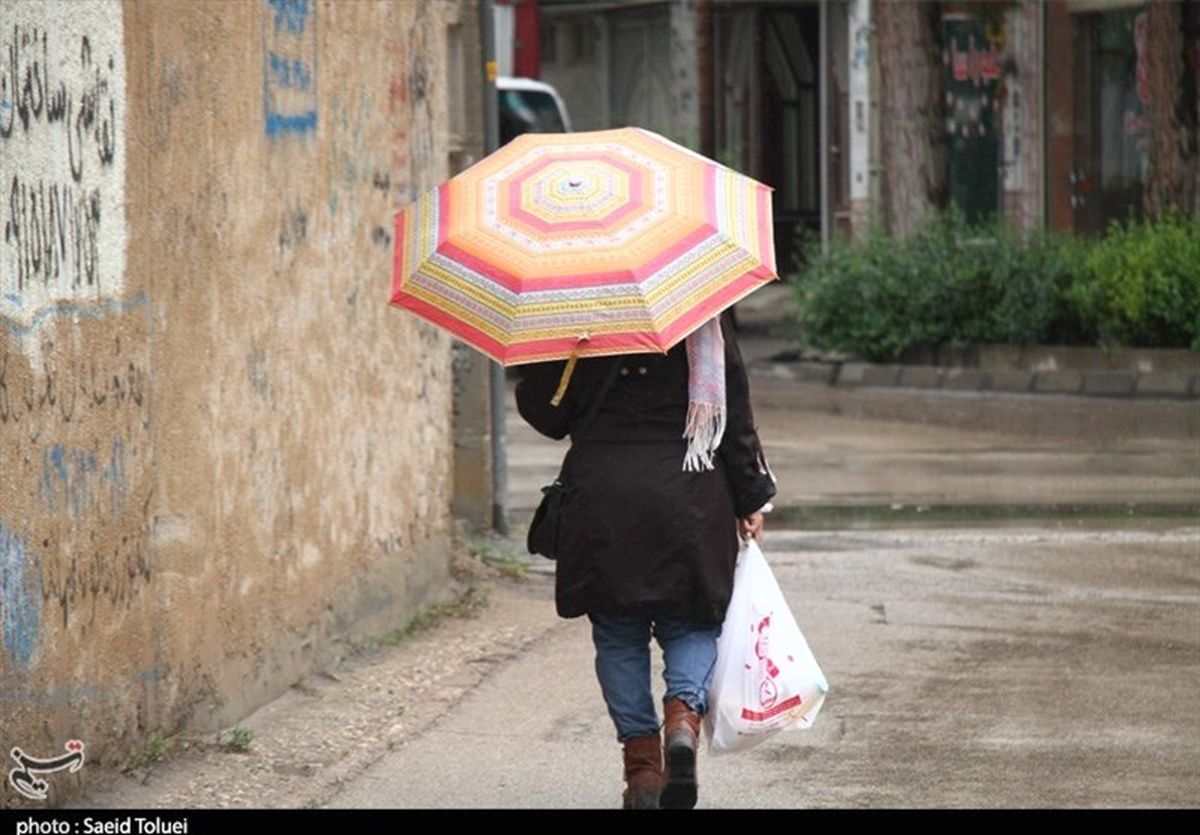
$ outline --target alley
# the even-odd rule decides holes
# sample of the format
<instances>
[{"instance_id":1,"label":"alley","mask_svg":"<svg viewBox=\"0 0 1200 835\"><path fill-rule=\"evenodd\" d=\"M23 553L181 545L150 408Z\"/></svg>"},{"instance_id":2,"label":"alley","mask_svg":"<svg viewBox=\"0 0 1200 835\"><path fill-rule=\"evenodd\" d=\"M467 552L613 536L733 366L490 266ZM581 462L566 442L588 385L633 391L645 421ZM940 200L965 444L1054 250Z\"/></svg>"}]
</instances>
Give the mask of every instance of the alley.
<instances>
[{"instance_id":1,"label":"alley","mask_svg":"<svg viewBox=\"0 0 1200 835\"><path fill-rule=\"evenodd\" d=\"M1191 804L1200 788L1194 765L1200 737L1200 700L1192 681L1200 653L1200 531L1190 504L1197 494L1197 446L1189 440L1063 441L815 414L787 403L784 393L756 381L756 414L782 487L781 513L794 503L866 508L851 524L790 529L770 522L764 549L830 683L829 697L812 730L782 735L750 753L700 760L700 808L1174 806ZM310 681L248 719L256 745L242 756L207 750L162 763L138 781L125 778L80 802L100 805L606 808L619 804L622 761L594 678L586 620L561 621L554 614L552 565L523 555L516 541L489 545L522 579L490 578L490 605ZM1160 510L1145 517L1023 520L887 525L887 512L943 497L987 507L1107 500L1120 496L1144 500ZM512 516L526 519L537 488L555 470L563 448L523 428L509 404Z\"/></svg>"}]
</instances>

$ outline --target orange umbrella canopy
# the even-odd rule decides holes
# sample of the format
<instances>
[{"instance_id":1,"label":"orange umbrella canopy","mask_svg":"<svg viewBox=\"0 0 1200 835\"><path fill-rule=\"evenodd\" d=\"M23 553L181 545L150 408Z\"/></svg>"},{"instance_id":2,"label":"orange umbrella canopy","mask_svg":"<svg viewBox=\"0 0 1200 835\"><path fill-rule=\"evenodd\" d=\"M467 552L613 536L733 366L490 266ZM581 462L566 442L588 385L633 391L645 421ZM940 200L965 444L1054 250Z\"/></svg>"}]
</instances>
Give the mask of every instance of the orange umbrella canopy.
<instances>
[{"instance_id":1,"label":"orange umbrella canopy","mask_svg":"<svg viewBox=\"0 0 1200 835\"><path fill-rule=\"evenodd\" d=\"M404 307L445 328L502 364L510 365L579 356L666 351L705 322L776 276L773 244L770 188L645 129L625 128L605 131L522 135L397 213L391 304Z\"/></svg>"}]
</instances>

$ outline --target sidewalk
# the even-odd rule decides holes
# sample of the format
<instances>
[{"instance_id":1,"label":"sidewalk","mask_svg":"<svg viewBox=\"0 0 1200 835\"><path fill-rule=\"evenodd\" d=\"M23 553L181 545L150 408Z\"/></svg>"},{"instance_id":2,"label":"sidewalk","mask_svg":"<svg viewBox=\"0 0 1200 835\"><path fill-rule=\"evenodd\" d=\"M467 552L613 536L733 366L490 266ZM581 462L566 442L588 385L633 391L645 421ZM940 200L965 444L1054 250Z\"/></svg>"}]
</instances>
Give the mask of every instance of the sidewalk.
<instances>
[{"instance_id":1,"label":"sidewalk","mask_svg":"<svg viewBox=\"0 0 1200 835\"><path fill-rule=\"evenodd\" d=\"M1192 401L1195 408L1200 409L1200 352L1120 350L1111 356L1096 349L1057 346L1016 349L1006 346L984 346L980 367L940 367L932 365L879 364L855 361L815 361L802 359L795 345L780 336L790 330L787 318L794 309L793 289L780 281L760 288L736 306L745 357L756 364L759 373L776 378L841 387L876 387L969 392L999 392L1044 395L1074 395L1088 398Z\"/></svg>"},{"instance_id":2,"label":"sidewalk","mask_svg":"<svg viewBox=\"0 0 1200 835\"><path fill-rule=\"evenodd\" d=\"M127 773L115 772L121 762L89 763L81 773L86 791L63 806L68 809L315 808L333 802L379 760L416 742L497 671L537 648L561 623L556 620L544 575L522 583L477 563L471 569L476 576L460 579L460 591L474 589L455 611L408 637L385 636L378 641L350 647L330 666L301 678L284 694L240 721L237 726L253 735L243 751L224 750L216 734L187 733L160 742L161 758L140 752L141 764ZM379 794L376 805L405 805L404 797ZM443 805L456 806L451 797Z\"/></svg>"}]
</instances>

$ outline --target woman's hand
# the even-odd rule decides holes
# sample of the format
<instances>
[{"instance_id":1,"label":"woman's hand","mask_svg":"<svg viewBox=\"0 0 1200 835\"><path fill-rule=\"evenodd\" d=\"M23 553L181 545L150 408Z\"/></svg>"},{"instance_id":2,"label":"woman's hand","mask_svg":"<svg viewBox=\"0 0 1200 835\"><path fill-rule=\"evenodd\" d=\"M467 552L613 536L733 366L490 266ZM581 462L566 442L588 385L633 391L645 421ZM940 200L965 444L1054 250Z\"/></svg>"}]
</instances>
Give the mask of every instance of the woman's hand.
<instances>
[{"instance_id":1,"label":"woman's hand","mask_svg":"<svg viewBox=\"0 0 1200 835\"><path fill-rule=\"evenodd\" d=\"M747 517L741 518L738 523L739 534L742 540L747 540L752 537L757 542L761 542L763 534L764 520L764 514L760 511Z\"/></svg>"}]
</instances>

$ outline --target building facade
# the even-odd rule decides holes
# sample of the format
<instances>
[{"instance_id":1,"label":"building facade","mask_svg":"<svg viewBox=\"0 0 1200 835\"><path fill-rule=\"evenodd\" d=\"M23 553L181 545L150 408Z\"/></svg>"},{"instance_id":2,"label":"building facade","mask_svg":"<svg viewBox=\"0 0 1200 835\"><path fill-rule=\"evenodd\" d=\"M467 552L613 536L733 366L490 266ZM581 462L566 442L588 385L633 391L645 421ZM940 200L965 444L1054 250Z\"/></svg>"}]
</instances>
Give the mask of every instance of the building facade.
<instances>
[{"instance_id":1,"label":"building facade","mask_svg":"<svg viewBox=\"0 0 1200 835\"><path fill-rule=\"evenodd\" d=\"M385 304L391 283L393 212L482 153L478 8L473 1L325 3L306 0L200 3L167 0L25 0L0 4L0 575L0 742L38 757L54 756L70 738L84 741L89 763L120 764L151 732L224 727L344 652L345 641L398 628L447 590L452 533L454 372L449 336Z\"/></svg>"},{"instance_id":2,"label":"building facade","mask_svg":"<svg viewBox=\"0 0 1200 835\"><path fill-rule=\"evenodd\" d=\"M791 263L797 229L825 235L862 232L875 222L903 235L932 208L953 203L972 217L1001 216L1016 225L1095 234L1116 218L1139 217L1170 203L1196 210L1196 123L1199 26L1196 4L1165 0L1035 0L944 2L874 0L508 0L527 22L536 17L540 35L501 43L501 61L508 54L560 89L578 130L635 124L650 128L773 185L781 266Z\"/></svg>"}]
</instances>

